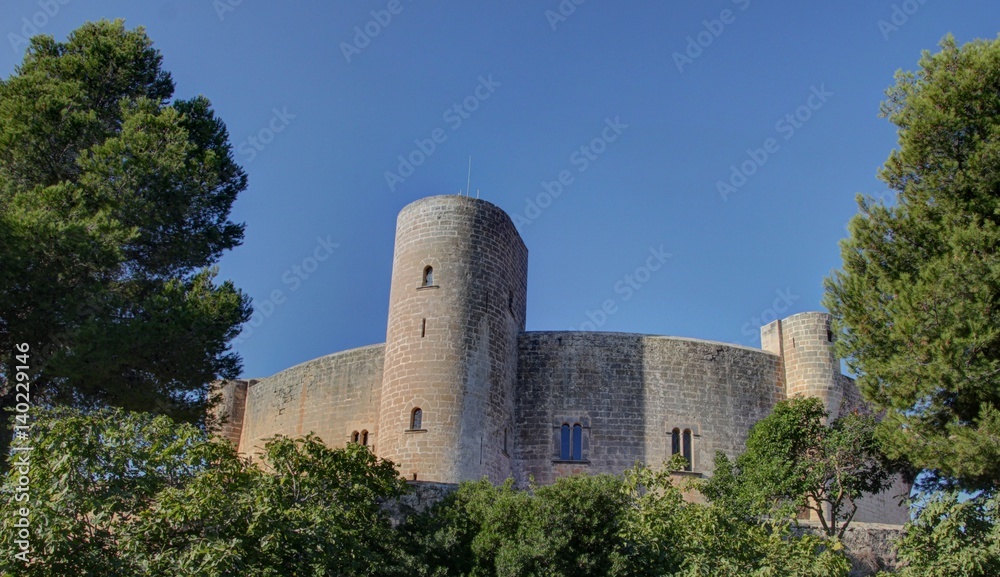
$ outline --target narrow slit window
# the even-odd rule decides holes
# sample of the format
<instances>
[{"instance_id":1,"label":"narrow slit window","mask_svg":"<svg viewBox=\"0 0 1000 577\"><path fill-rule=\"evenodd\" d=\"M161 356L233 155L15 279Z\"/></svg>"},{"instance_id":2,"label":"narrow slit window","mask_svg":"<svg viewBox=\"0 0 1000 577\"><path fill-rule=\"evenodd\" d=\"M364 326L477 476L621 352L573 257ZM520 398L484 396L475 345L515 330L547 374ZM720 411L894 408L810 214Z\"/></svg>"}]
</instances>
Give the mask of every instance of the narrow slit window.
<instances>
[{"instance_id":1,"label":"narrow slit window","mask_svg":"<svg viewBox=\"0 0 1000 577\"><path fill-rule=\"evenodd\" d=\"M411 421L410 425L411 430L421 430L422 424L422 410L419 408L413 408L411 415Z\"/></svg>"},{"instance_id":2,"label":"narrow slit window","mask_svg":"<svg viewBox=\"0 0 1000 577\"><path fill-rule=\"evenodd\" d=\"M683 455L686 461L684 471L692 471L692 431L689 429L685 429L683 433Z\"/></svg>"},{"instance_id":3,"label":"narrow slit window","mask_svg":"<svg viewBox=\"0 0 1000 577\"><path fill-rule=\"evenodd\" d=\"M679 428L674 428L671 433L671 455L675 455L681 453L681 433Z\"/></svg>"},{"instance_id":4,"label":"narrow slit window","mask_svg":"<svg viewBox=\"0 0 1000 577\"><path fill-rule=\"evenodd\" d=\"M582 426L578 424L573 425L572 448L572 452L571 454L572 460L582 460Z\"/></svg>"},{"instance_id":5,"label":"narrow slit window","mask_svg":"<svg viewBox=\"0 0 1000 577\"><path fill-rule=\"evenodd\" d=\"M421 334L421 338L425 337L426 333L426 318L424 318L423 320L422 318Z\"/></svg>"},{"instance_id":6,"label":"narrow slit window","mask_svg":"<svg viewBox=\"0 0 1000 577\"><path fill-rule=\"evenodd\" d=\"M363 430L361 433L361 443L364 447L368 445L368 438L369 434L367 430Z\"/></svg>"},{"instance_id":7,"label":"narrow slit window","mask_svg":"<svg viewBox=\"0 0 1000 577\"><path fill-rule=\"evenodd\" d=\"M423 281L422 286L434 286L433 269L431 266L426 266L423 272Z\"/></svg>"},{"instance_id":8,"label":"narrow slit window","mask_svg":"<svg viewBox=\"0 0 1000 577\"><path fill-rule=\"evenodd\" d=\"M359 443L360 436L358 431L354 431L351 436L351 442L354 443Z\"/></svg>"},{"instance_id":9,"label":"narrow slit window","mask_svg":"<svg viewBox=\"0 0 1000 577\"><path fill-rule=\"evenodd\" d=\"M563 424L561 428L561 436L560 459L569 461L571 453L571 442L570 435L571 429L568 424Z\"/></svg>"}]
</instances>

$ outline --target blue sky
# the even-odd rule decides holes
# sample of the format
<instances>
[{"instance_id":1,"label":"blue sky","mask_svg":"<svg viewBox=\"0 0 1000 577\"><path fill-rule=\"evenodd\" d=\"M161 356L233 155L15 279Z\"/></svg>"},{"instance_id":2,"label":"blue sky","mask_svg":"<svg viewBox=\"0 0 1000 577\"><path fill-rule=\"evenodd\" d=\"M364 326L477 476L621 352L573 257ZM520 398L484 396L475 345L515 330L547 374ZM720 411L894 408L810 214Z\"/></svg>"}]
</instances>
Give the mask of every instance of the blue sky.
<instances>
[{"instance_id":1,"label":"blue sky","mask_svg":"<svg viewBox=\"0 0 1000 577\"><path fill-rule=\"evenodd\" d=\"M270 3L234 0L117 2L7 1L1 19L0 75L9 76L24 52L20 37L35 31L61 38L87 20L122 17L130 27L143 25L161 52L182 98L205 94L228 127L236 157L249 175L250 186L235 204L231 218L247 224L245 243L221 259L221 274L255 298L256 316L237 344L248 377L262 377L327 353L384 341L396 213L416 198L465 190L470 155L472 192L515 215L529 252L528 330L591 329L685 336L759 346L758 326L776 317L820 308L823 278L840 265L839 245L859 193L891 198L875 171L896 144L895 126L878 117L879 104L897 69L914 69L921 51L931 49L950 31L960 42L997 37L1000 7L995 1L880 0L804 3L725 0L691 3L548 0L521 3L396 0Z\"/></svg>"}]
</instances>

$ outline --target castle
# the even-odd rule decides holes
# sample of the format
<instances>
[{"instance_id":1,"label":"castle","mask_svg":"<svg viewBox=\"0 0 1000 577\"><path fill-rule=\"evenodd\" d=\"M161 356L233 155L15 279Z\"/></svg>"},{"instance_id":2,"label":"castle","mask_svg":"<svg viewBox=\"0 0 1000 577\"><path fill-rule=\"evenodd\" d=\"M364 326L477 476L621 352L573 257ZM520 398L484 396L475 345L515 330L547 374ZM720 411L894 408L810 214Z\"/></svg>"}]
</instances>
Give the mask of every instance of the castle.
<instances>
[{"instance_id":1,"label":"castle","mask_svg":"<svg viewBox=\"0 0 1000 577\"><path fill-rule=\"evenodd\" d=\"M525 331L528 251L509 216L489 202L464 196L432 196L408 204L398 215L392 271L386 342L323 356L260 380L224 382L221 386L222 400L216 411L226 419L220 434L234 442L242 453L253 454L273 435L297 436L312 432L333 446L354 442L369 445L378 456L394 461L405 478L416 482L453 483L486 477L497 483L511 476L519 486L550 483L561 476L577 473L620 473L638 462L658 465L678 452L688 459L687 475L710 475L715 450L734 456L742 451L750 427L769 413L776 402L797 395L821 397L832 416L863 403L852 379L842 375L833 350L829 315L815 311L797 314L761 327L762 349L695 339L637 334L566 331ZM908 512L891 497L908 489L902 485L891 492L862 499L854 521L903 524Z\"/></svg>"}]
</instances>

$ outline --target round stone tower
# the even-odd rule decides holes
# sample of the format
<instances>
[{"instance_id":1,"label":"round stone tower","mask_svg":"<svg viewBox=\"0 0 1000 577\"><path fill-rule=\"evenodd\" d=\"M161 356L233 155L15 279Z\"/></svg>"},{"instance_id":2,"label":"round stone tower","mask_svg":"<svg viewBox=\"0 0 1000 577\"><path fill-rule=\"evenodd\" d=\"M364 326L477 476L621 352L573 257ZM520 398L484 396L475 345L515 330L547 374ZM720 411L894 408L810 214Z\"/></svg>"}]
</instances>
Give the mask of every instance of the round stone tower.
<instances>
[{"instance_id":1,"label":"round stone tower","mask_svg":"<svg viewBox=\"0 0 1000 577\"><path fill-rule=\"evenodd\" d=\"M518 334L524 330L527 277L527 250L507 213L488 202L463 196L433 196L408 204L398 215L392 274L377 444L378 455L398 463L401 475L410 480L450 483L487 476L496 482L510 476Z\"/></svg>"},{"instance_id":2,"label":"round stone tower","mask_svg":"<svg viewBox=\"0 0 1000 577\"><path fill-rule=\"evenodd\" d=\"M782 356L784 368L784 384L787 397L808 396L821 398L832 419L838 416L843 394L840 364L834 353L830 314L820 312L803 312L789 317L762 328L762 344L764 348Z\"/></svg>"}]
</instances>

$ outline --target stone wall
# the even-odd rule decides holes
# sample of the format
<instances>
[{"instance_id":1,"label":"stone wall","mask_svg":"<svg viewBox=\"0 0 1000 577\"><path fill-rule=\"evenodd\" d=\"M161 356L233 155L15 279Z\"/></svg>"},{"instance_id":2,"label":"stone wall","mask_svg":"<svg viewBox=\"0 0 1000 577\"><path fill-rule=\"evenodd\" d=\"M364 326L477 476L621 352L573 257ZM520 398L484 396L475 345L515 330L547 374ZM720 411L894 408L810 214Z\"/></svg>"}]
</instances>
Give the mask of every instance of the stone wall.
<instances>
[{"instance_id":1,"label":"stone wall","mask_svg":"<svg viewBox=\"0 0 1000 577\"><path fill-rule=\"evenodd\" d=\"M676 428L693 431L693 473L711 473L716 449L733 456L742 451L749 428L768 413L784 395L778 384L779 358L772 354L747 347L697 340L618 333L568 332L526 332L519 339L518 391L514 478L523 488L530 478L544 485L571 473L619 473L638 462L657 465L671 457L671 431ZM560 430L563 423L583 425L583 460L560 460Z\"/></svg>"},{"instance_id":2,"label":"stone wall","mask_svg":"<svg viewBox=\"0 0 1000 577\"><path fill-rule=\"evenodd\" d=\"M845 533L842 542L851 565L850 577L867 577L877 575L879 571L894 572L898 567L897 553L895 543L903 534L903 528L900 526L876 523L852 522ZM816 523L810 522L802 524L795 532L799 535L810 533L823 536L822 528Z\"/></svg>"},{"instance_id":3,"label":"stone wall","mask_svg":"<svg viewBox=\"0 0 1000 577\"><path fill-rule=\"evenodd\" d=\"M242 439L239 446L241 452L251 455L258 453L263 446L263 440L278 434L295 437L314 432L330 446L343 446L355 431L368 431L369 444L378 449L377 418L383 366L384 345L377 344L325 356L293 367L255 383L248 389Z\"/></svg>"}]
</instances>

